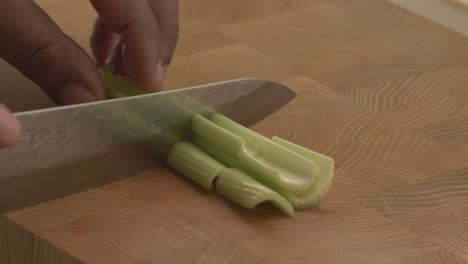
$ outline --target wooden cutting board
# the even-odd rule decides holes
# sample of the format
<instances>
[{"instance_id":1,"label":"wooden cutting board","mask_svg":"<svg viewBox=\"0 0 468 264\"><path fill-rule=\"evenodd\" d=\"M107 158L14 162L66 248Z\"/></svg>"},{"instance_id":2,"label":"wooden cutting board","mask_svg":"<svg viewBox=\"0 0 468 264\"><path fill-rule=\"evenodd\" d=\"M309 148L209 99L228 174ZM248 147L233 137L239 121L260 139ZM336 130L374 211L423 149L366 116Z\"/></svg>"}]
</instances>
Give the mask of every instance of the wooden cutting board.
<instances>
[{"instance_id":1,"label":"wooden cutting board","mask_svg":"<svg viewBox=\"0 0 468 264\"><path fill-rule=\"evenodd\" d=\"M262 77L282 82L296 91L299 97L252 129L268 136L279 136L334 158L336 162L336 177L329 193L317 209L302 212L290 219L266 205L254 210L245 210L216 194L207 192L169 169L158 168L125 180L5 215L0 218L0 263L315 263L468 263L468 104L468 38L458 34L382 0L217 0L182 0L181 5L181 36L175 58L167 76L166 87L172 89L241 77ZM87 1L71 0L37 0L75 40L89 51L87 41L95 13ZM22 95L15 97L3 90L1 100L9 102L15 110L44 107L51 103L43 97L27 95L41 92L7 66L2 66L2 72L8 72L8 82Z\"/></svg>"}]
</instances>

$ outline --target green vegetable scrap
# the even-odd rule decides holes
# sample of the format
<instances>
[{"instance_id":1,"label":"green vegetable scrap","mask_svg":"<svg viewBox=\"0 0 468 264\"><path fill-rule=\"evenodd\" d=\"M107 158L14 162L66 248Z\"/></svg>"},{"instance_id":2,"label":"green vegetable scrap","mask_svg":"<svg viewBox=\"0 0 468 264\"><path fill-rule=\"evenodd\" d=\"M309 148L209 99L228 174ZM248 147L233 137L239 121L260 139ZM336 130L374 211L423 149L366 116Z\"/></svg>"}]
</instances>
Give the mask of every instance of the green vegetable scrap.
<instances>
[{"instance_id":1,"label":"green vegetable scrap","mask_svg":"<svg viewBox=\"0 0 468 264\"><path fill-rule=\"evenodd\" d=\"M261 203L268 202L289 216L295 216L295 210L303 210L316 206L328 192L334 176L334 160L328 157L283 139L276 137L269 139L245 127L218 113L207 114L202 115L194 111L189 114L192 116L191 127L194 136L174 144L166 159L167 165L207 190L214 190L239 205L251 209ZM100 73L109 98L132 96L146 93L131 82L121 77L115 76L102 69ZM199 105L195 101L193 105Z\"/></svg>"}]
</instances>

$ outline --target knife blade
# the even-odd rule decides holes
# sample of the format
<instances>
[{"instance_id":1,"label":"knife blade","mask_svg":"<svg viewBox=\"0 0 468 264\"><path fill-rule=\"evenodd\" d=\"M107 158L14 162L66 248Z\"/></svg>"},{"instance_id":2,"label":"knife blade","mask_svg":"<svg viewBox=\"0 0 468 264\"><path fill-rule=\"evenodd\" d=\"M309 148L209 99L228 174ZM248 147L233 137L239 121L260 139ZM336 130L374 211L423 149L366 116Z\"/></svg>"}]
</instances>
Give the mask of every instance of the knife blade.
<instances>
[{"instance_id":1,"label":"knife blade","mask_svg":"<svg viewBox=\"0 0 468 264\"><path fill-rule=\"evenodd\" d=\"M220 113L245 126L249 127L276 111L295 97L295 93L284 85L269 80L254 78L244 78L168 91L111 100L25 112L15 114L22 126L21 142L11 148L0 150L0 214L38 204L132 176L153 168L164 166L164 160L173 145L181 141L189 139L191 135L190 122L194 114L207 115L214 112Z\"/></svg>"}]
</instances>

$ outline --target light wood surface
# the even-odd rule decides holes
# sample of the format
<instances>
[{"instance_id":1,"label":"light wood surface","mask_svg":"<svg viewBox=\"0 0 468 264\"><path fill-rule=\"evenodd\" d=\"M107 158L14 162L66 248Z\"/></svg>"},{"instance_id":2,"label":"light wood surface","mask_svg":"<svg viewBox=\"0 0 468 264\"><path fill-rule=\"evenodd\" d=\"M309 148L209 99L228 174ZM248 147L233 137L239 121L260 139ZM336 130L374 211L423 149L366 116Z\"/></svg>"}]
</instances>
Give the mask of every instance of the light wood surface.
<instances>
[{"instance_id":1,"label":"light wood surface","mask_svg":"<svg viewBox=\"0 0 468 264\"><path fill-rule=\"evenodd\" d=\"M468 104L468 38L381 0L182 0L181 5L181 37L174 61L167 75L167 90L239 77L262 77L282 82L297 91L298 98L253 128L266 136L280 136L336 159L336 177L328 195L317 209L301 212L289 219L266 205L252 211L242 209L215 193L208 193L169 169L158 168L135 177L40 205L10 213L0 218L0 263L328 263L468 263ZM63 28L86 49L94 12L87 1L71 0L43 0L38 1ZM9 85L24 92L9 104L15 109L47 107L47 102L26 92L32 90L39 95L38 89L17 75L10 73ZM1 72L15 73L5 65ZM8 100L4 90L0 100Z\"/></svg>"}]
</instances>

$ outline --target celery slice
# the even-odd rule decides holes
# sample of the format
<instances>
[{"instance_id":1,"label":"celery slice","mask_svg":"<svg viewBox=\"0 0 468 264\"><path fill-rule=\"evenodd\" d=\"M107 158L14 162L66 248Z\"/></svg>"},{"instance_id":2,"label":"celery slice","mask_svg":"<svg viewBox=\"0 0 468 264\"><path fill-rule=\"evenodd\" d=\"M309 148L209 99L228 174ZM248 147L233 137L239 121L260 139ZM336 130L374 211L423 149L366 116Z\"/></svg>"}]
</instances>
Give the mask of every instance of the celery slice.
<instances>
[{"instance_id":1,"label":"celery slice","mask_svg":"<svg viewBox=\"0 0 468 264\"><path fill-rule=\"evenodd\" d=\"M173 147L167 158L167 164L171 167L198 184L207 190L211 190L215 179L218 175L225 167L215 159L211 157L190 142L179 142Z\"/></svg>"},{"instance_id":2,"label":"celery slice","mask_svg":"<svg viewBox=\"0 0 468 264\"><path fill-rule=\"evenodd\" d=\"M106 96L109 98L122 98L127 97L126 95L116 90L108 89L106 87Z\"/></svg>"},{"instance_id":3,"label":"celery slice","mask_svg":"<svg viewBox=\"0 0 468 264\"><path fill-rule=\"evenodd\" d=\"M316 185L310 190L308 194L301 196L291 195L287 198L293 205L295 209L300 210L310 208L318 204L322 199L328 192L333 180L334 176L334 160L331 158L298 145L286 140L282 139L278 137L273 137L272 141L304 157L314 161L319 167L318 181Z\"/></svg>"},{"instance_id":4,"label":"celery slice","mask_svg":"<svg viewBox=\"0 0 468 264\"><path fill-rule=\"evenodd\" d=\"M265 177L274 181L277 185L282 186L286 189L297 195L304 195L317 182L318 167L313 160L307 159L300 155L283 147L247 128L219 114L213 114L211 118L212 122L244 140L244 146L238 154L238 158L240 162L244 167L256 172L261 177Z\"/></svg>"},{"instance_id":5,"label":"celery slice","mask_svg":"<svg viewBox=\"0 0 468 264\"><path fill-rule=\"evenodd\" d=\"M194 133L208 142L213 145L217 146L228 155L235 157L237 156L243 144L243 140L239 137L228 131L218 126L210 121L204 117L200 115L196 114L193 118L192 125L192 129Z\"/></svg>"},{"instance_id":6,"label":"celery slice","mask_svg":"<svg viewBox=\"0 0 468 264\"><path fill-rule=\"evenodd\" d=\"M210 120L217 125L223 128L240 137L245 140L245 145L250 148L253 148L257 150L260 144L259 142L269 139L243 126L242 126L228 118L220 114L215 114L212 115Z\"/></svg>"},{"instance_id":7,"label":"celery slice","mask_svg":"<svg viewBox=\"0 0 468 264\"><path fill-rule=\"evenodd\" d=\"M180 142L175 145L168 156L167 161L168 165L207 190L212 190L216 178L216 191L227 198L241 206L251 209L264 202L269 202L289 216L294 216L294 210L291 204L283 197L267 187L263 185L239 170L235 169L229 169L204 152L196 146L189 142Z\"/></svg>"},{"instance_id":8,"label":"celery slice","mask_svg":"<svg viewBox=\"0 0 468 264\"><path fill-rule=\"evenodd\" d=\"M209 143L209 142L198 136L196 136L190 141L202 150L223 164L228 167L235 168L241 168L239 161L235 158L229 155L223 151L215 145Z\"/></svg>"},{"instance_id":9,"label":"celery slice","mask_svg":"<svg viewBox=\"0 0 468 264\"><path fill-rule=\"evenodd\" d=\"M294 210L290 203L283 197L275 192L254 179L250 177L243 172L237 169L225 169L220 173L216 182L216 189L219 193L245 208L251 209L264 202L269 202L289 216L295 216Z\"/></svg>"},{"instance_id":10,"label":"celery slice","mask_svg":"<svg viewBox=\"0 0 468 264\"><path fill-rule=\"evenodd\" d=\"M99 73L108 97L111 98L116 98L139 95L147 94L148 92L138 87L135 83L128 79L117 75L113 74L106 69L100 67Z\"/></svg>"},{"instance_id":11,"label":"celery slice","mask_svg":"<svg viewBox=\"0 0 468 264\"><path fill-rule=\"evenodd\" d=\"M277 185L271 178L259 175L258 173L240 164L239 160L227 154L223 151L217 146L210 143L199 136L195 136L191 141L198 147L205 152L226 166L231 168L235 168L243 171L247 174L263 184L276 191L286 197L292 196L289 191L288 191L282 186Z\"/></svg>"}]
</instances>

